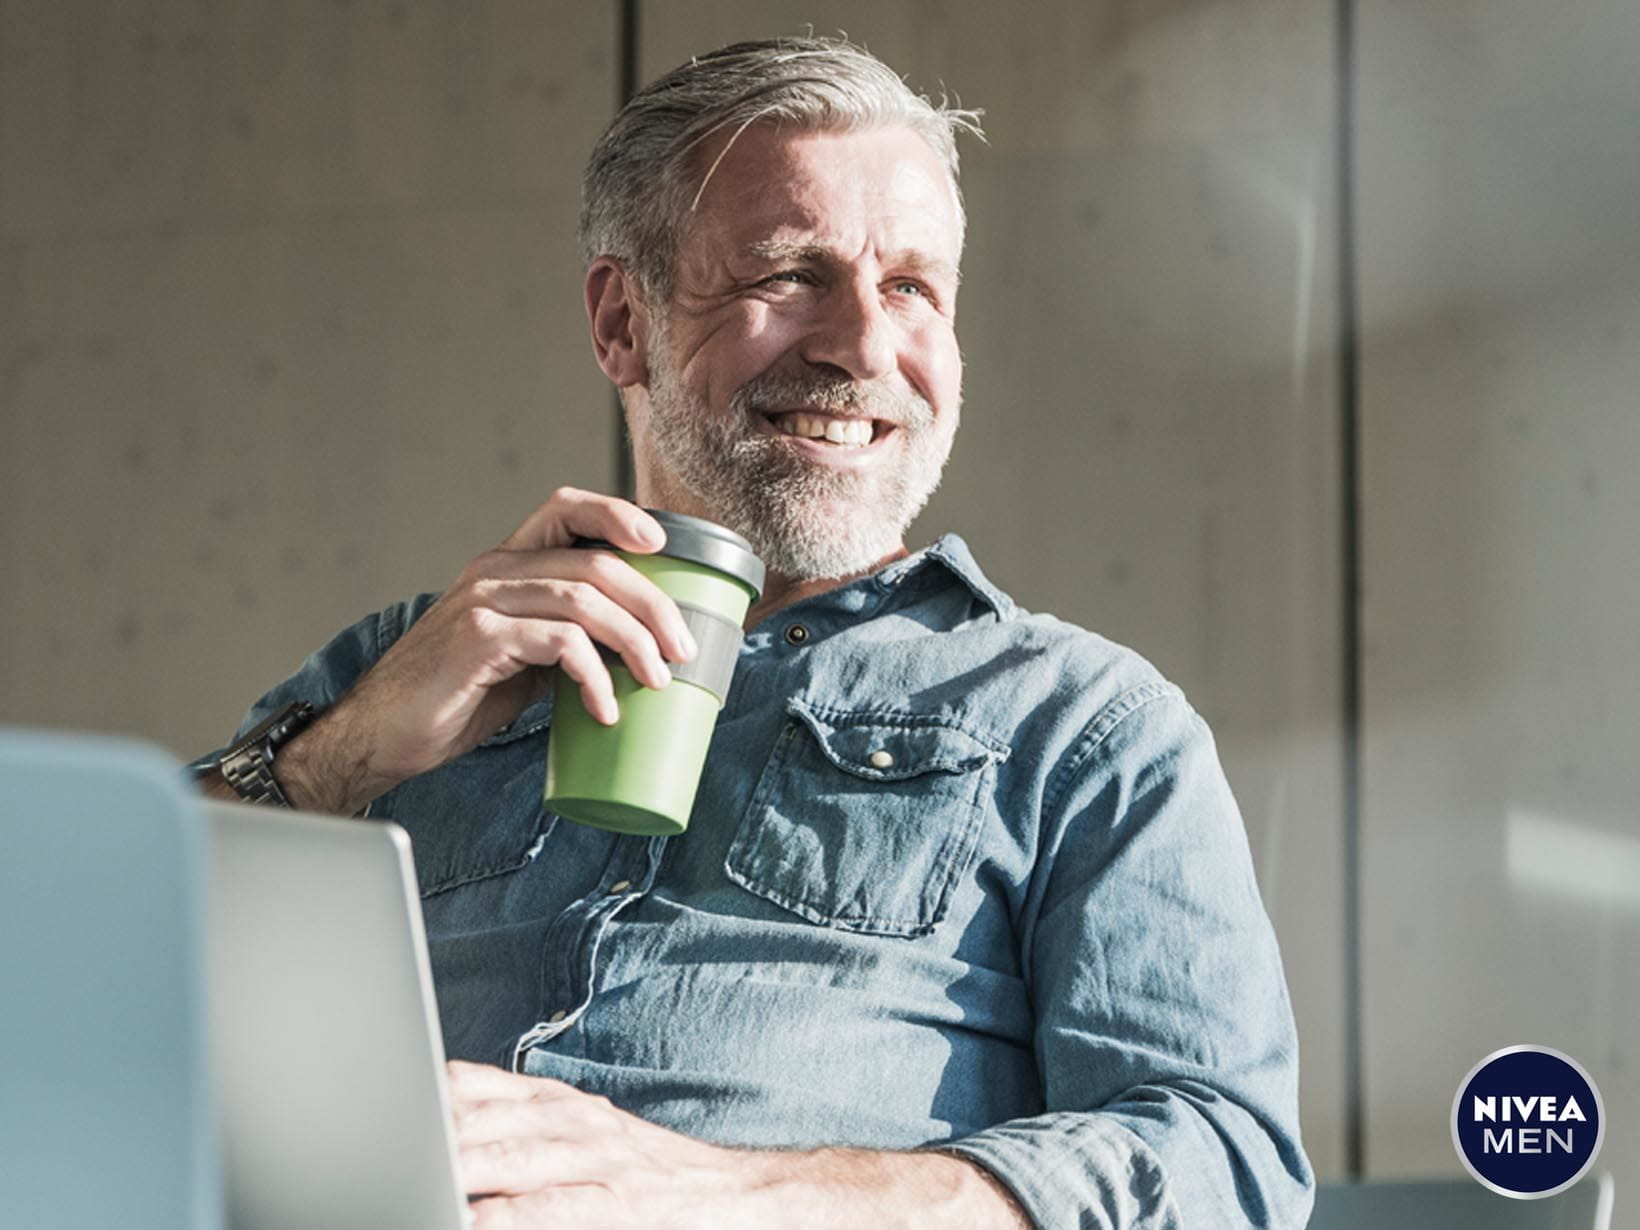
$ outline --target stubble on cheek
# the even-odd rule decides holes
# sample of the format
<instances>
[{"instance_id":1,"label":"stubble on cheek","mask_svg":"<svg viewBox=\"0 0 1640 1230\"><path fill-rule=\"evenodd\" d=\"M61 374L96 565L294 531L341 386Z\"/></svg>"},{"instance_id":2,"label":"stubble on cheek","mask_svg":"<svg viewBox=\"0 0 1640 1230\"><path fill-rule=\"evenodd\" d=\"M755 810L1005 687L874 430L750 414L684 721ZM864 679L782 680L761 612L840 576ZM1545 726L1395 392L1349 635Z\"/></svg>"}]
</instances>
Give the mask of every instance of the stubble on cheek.
<instances>
[{"instance_id":1,"label":"stubble on cheek","mask_svg":"<svg viewBox=\"0 0 1640 1230\"><path fill-rule=\"evenodd\" d=\"M796 579L832 578L862 572L899 550L906 528L937 485L950 443L926 401L908 391L825 376L759 376L739 387L722 413L689 392L679 379L662 346L652 364L648 416L656 474L670 472L710 515L747 537L771 571ZM891 443L896 455L866 470L839 469L810 461L767 424L764 414L797 406L875 418L893 424L900 438Z\"/></svg>"}]
</instances>

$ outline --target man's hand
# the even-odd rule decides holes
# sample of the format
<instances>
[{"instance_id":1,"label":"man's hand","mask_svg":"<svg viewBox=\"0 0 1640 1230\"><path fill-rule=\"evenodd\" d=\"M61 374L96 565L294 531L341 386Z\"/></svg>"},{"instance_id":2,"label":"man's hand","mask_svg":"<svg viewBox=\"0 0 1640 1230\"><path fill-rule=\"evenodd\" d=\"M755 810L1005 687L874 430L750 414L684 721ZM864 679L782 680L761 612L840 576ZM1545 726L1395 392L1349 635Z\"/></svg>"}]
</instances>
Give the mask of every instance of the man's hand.
<instances>
[{"instance_id":1,"label":"man's hand","mask_svg":"<svg viewBox=\"0 0 1640 1230\"><path fill-rule=\"evenodd\" d=\"M964 1230L1028 1230L1030 1223L996 1180L964 1159L938 1154L835 1149L800 1152L754 1151L715 1146L646 1122L568 1084L457 1061L448 1066L461 1170L478 1230L595 1226L603 1230L835 1230L960 1227Z\"/></svg>"},{"instance_id":2,"label":"man's hand","mask_svg":"<svg viewBox=\"0 0 1640 1230\"><path fill-rule=\"evenodd\" d=\"M614 1230L629 1226L652 1230L669 1227L729 1230L737 1224L722 1216L730 1194L752 1181L744 1156L650 1124L559 1081L513 1075L501 1069L452 1061L449 1076L461 1170L479 1230L524 1227L594 1226Z\"/></svg>"},{"instance_id":3,"label":"man's hand","mask_svg":"<svg viewBox=\"0 0 1640 1230\"><path fill-rule=\"evenodd\" d=\"M679 610L660 589L612 552L575 549L570 545L577 536L605 539L623 550L648 554L664 545L664 532L651 516L627 501L562 487L496 548L472 561L456 581L339 703L283 749L274 770L288 796L301 808L349 814L402 781L431 770L467 752L545 693L554 666L578 683L587 711L607 725L618 717L611 676L599 654L599 644L614 650L641 684L662 688L671 680L666 661L684 661L696 651Z\"/></svg>"}]
</instances>

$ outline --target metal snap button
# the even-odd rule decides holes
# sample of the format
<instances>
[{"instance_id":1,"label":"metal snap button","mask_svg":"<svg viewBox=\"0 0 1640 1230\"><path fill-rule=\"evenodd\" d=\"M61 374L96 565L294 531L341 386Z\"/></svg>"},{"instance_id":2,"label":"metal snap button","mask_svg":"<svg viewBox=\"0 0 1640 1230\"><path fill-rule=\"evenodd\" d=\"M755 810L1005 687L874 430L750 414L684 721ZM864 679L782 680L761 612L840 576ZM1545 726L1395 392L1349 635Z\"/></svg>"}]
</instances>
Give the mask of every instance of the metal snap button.
<instances>
[{"instance_id":1,"label":"metal snap button","mask_svg":"<svg viewBox=\"0 0 1640 1230\"><path fill-rule=\"evenodd\" d=\"M564 1010L557 1010L548 1019L549 1024L556 1024L561 1022L567 1018L568 1012Z\"/></svg>"},{"instance_id":2,"label":"metal snap button","mask_svg":"<svg viewBox=\"0 0 1640 1230\"><path fill-rule=\"evenodd\" d=\"M631 887L631 881L622 879L609 887L608 892L611 895L616 895L624 892Z\"/></svg>"},{"instance_id":3,"label":"metal snap button","mask_svg":"<svg viewBox=\"0 0 1640 1230\"><path fill-rule=\"evenodd\" d=\"M805 644L810 638L810 633L807 627L799 623L789 625L785 633L785 639L790 645L799 646Z\"/></svg>"},{"instance_id":4,"label":"metal snap button","mask_svg":"<svg viewBox=\"0 0 1640 1230\"><path fill-rule=\"evenodd\" d=\"M872 752L868 758L870 765L878 769L886 769L894 765L894 756L886 750L880 749Z\"/></svg>"}]
</instances>

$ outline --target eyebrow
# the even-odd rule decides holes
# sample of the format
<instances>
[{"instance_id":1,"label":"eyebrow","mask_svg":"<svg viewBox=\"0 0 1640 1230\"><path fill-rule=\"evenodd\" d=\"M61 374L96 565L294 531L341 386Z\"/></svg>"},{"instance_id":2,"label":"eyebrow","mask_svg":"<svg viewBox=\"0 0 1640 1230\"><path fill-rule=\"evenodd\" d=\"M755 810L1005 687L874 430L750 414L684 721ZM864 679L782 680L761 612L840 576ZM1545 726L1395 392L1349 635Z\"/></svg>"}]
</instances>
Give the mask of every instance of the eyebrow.
<instances>
[{"instance_id":1,"label":"eyebrow","mask_svg":"<svg viewBox=\"0 0 1640 1230\"><path fill-rule=\"evenodd\" d=\"M835 260L835 253L822 245L797 241L773 240L760 240L748 244L745 250L747 254L759 260L777 263L790 261L820 264ZM907 269L925 276L944 279L957 286L961 280L960 269L950 262L911 251L903 253L886 262L891 267Z\"/></svg>"}]
</instances>

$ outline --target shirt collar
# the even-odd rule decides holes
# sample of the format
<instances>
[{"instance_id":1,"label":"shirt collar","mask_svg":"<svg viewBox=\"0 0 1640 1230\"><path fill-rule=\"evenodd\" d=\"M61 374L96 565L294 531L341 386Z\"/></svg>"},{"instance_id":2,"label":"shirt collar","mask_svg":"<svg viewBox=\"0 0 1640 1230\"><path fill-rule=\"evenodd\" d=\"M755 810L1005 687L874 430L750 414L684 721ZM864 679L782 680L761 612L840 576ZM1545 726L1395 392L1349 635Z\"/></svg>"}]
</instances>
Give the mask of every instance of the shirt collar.
<instances>
[{"instance_id":1,"label":"shirt collar","mask_svg":"<svg viewBox=\"0 0 1640 1230\"><path fill-rule=\"evenodd\" d=\"M913 578L922 578L938 568L958 580L999 617L1006 618L1017 610L1013 601L984 575L964 540L956 533L946 533L929 546L887 566L876 574L875 579L885 586L897 586Z\"/></svg>"}]
</instances>

